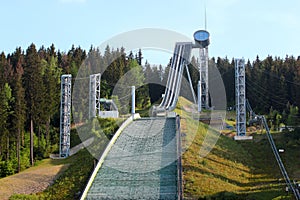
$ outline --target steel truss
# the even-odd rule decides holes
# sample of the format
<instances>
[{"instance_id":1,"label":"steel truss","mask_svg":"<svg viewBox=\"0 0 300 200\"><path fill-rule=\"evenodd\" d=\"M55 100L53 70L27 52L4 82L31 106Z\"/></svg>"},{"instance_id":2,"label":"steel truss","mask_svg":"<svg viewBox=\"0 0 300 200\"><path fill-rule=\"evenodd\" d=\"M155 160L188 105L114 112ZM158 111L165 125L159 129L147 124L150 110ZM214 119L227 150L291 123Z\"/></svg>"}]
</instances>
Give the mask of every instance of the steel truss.
<instances>
[{"instance_id":1,"label":"steel truss","mask_svg":"<svg viewBox=\"0 0 300 200\"><path fill-rule=\"evenodd\" d=\"M245 60L243 59L235 59L235 83L236 103L236 126L237 136L245 136L246 134L246 99L245 80Z\"/></svg>"},{"instance_id":2,"label":"steel truss","mask_svg":"<svg viewBox=\"0 0 300 200\"><path fill-rule=\"evenodd\" d=\"M208 75L208 47L203 48L201 47L199 51L200 51L200 67L199 65L200 81L201 85L200 90L201 107L205 109L208 109L209 107L209 98Z\"/></svg>"},{"instance_id":3,"label":"steel truss","mask_svg":"<svg viewBox=\"0 0 300 200\"><path fill-rule=\"evenodd\" d=\"M69 156L70 146L70 134L71 114L71 94L72 76L69 74L65 75L61 75L61 97L60 118L60 147L59 156L62 157L67 157Z\"/></svg>"},{"instance_id":4,"label":"steel truss","mask_svg":"<svg viewBox=\"0 0 300 200\"><path fill-rule=\"evenodd\" d=\"M93 118L100 114L100 91L101 75L99 72L98 74L94 74L90 75L89 93L89 118Z\"/></svg>"}]
</instances>

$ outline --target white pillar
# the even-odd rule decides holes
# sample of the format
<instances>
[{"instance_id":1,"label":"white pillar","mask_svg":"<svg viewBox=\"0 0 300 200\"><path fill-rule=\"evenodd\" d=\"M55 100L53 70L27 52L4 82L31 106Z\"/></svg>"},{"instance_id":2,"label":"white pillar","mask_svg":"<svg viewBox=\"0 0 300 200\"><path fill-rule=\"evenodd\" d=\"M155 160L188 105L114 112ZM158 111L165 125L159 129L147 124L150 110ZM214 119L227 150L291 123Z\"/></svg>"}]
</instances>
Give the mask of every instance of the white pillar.
<instances>
[{"instance_id":1,"label":"white pillar","mask_svg":"<svg viewBox=\"0 0 300 200\"><path fill-rule=\"evenodd\" d=\"M201 108L202 110L201 105L202 107L201 102L201 95L202 97L201 92L201 82L199 79L197 87L197 90L198 94L197 92L198 98L198 112L201 112Z\"/></svg>"},{"instance_id":2,"label":"white pillar","mask_svg":"<svg viewBox=\"0 0 300 200\"><path fill-rule=\"evenodd\" d=\"M132 94L132 115L136 114L135 113L135 86L130 87L132 88L132 92L131 90Z\"/></svg>"}]
</instances>

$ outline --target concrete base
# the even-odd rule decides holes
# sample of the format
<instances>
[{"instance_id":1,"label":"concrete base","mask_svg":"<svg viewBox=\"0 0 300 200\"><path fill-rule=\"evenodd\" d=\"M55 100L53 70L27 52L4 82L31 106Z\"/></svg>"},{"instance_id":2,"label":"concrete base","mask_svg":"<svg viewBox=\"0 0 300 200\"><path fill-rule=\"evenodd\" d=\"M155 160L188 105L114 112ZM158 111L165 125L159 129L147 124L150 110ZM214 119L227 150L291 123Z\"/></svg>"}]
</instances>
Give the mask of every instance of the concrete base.
<instances>
[{"instance_id":1,"label":"concrete base","mask_svg":"<svg viewBox=\"0 0 300 200\"><path fill-rule=\"evenodd\" d=\"M253 136L234 136L234 140L240 140L238 141L245 140L252 140L253 138Z\"/></svg>"},{"instance_id":2,"label":"concrete base","mask_svg":"<svg viewBox=\"0 0 300 200\"><path fill-rule=\"evenodd\" d=\"M155 116L160 117L165 117L167 114L167 112L160 112L155 114L157 115Z\"/></svg>"},{"instance_id":3,"label":"concrete base","mask_svg":"<svg viewBox=\"0 0 300 200\"><path fill-rule=\"evenodd\" d=\"M172 111L172 112L165 111L163 112L158 112L156 113L156 117L162 117L175 118L176 117L176 113Z\"/></svg>"},{"instance_id":4,"label":"concrete base","mask_svg":"<svg viewBox=\"0 0 300 200\"><path fill-rule=\"evenodd\" d=\"M119 118L119 112L117 111L100 111L99 115L101 119L102 118Z\"/></svg>"},{"instance_id":5,"label":"concrete base","mask_svg":"<svg viewBox=\"0 0 300 200\"><path fill-rule=\"evenodd\" d=\"M176 113L174 112L167 112L167 117L171 118L175 118L176 117Z\"/></svg>"}]
</instances>

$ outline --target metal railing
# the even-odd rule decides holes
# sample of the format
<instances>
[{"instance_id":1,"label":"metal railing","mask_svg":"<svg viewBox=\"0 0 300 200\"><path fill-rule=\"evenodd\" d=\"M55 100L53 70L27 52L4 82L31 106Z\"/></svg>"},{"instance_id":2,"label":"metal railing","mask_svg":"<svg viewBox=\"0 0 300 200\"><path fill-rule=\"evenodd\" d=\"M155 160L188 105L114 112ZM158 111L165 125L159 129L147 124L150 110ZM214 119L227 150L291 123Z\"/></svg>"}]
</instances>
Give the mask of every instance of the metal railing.
<instances>
[{"instance_id":1,"label":"metal railing","mask_svg":"<svg viewBox=\"0 0 300 200\"><path fill-rule=\"evenodd\" d=\"M172 110L175 108L180 90L183 72L184 68L189 62L191 54L192 47L192 43L190 42L176 42L175 47L173 55L170 69L167 82L165 93L165 95L161 103L158 107L159 109Z\"/></svg>"},{"instance_id":2,"label":"metal railing","mask_svg":"<svg viewBox=\"0 0 300 200\"><path fill-rule=\"evenodd\" d=\"M274 141L271 134L270 133L269 127L268 127L266 119L264 116L261 116L262 122L266 130L268 139L270 143L272 150L277 162L281 172L285 180L288 187L293 193L296 199L299 200L300 198L299 190L295 188L289 177L287 172L284 166L277 149Z\"/></svg>"}]
</instances>

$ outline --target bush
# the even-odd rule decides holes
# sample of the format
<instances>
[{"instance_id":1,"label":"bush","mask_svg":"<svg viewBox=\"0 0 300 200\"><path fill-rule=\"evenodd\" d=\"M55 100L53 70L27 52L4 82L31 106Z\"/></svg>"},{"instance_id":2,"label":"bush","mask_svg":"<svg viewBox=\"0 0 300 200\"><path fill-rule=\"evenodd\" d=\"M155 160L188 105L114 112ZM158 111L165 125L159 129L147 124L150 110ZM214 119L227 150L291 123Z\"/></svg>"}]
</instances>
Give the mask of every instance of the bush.
<instances>
[{"instance_id":1,"label":"bush","mask_svg":"<svg viewBox=\"0 0 300 200\"><path fill-rule=\"evenodd\" d=\"M294 130L294 132L293 130L291 134L293 139L298 140L300 139L300 128L298 127L297 126Z\"/></svg>"},{"instance_id":2,"label":"bush","mask_svg":"<svg viewBox=\"0 0 300 200\"><path fill-rule=\"evenodd\" d=\"M116 131L117 131L119 127L115 119L111 118L98 118L98 121L101 128L103 132L109 140L110 139L111 139ZM97 131L96 129L95 131Z\"/></svg>"},{"instance_id":3,"label":"bush","mask_svg":"<svg viewBox=\"0 0 300 200\"><path fill-rule=\"evenodd\" d=\"M20 163L21 171L26 169L27 168L31 166L30 163L30 150L29 148L25 148L21 150L20 161Z\"/></svg>"},{"instance_id":4,"label":"bush","mask_svg":"<svg viewBox=\"0 0 300 200\"><path fill-rule=\"evenodd\" d=\"M286 138L295 140L299 140L300 138L300 128L298 127L296 127L293 131L289 132L286 132L285 134Z\"/></svg>"},{"instance_id":5,"label":"bush","mask_svg":"<svg viewBox=\"0 0 300 200\"><path fill-rule=\"evenodd\" d=\"M0 177L4 177L14 174L15 170L14 169L13 162L11 161L1 161L0 164Z\"/></svg>"}]
</instances>

